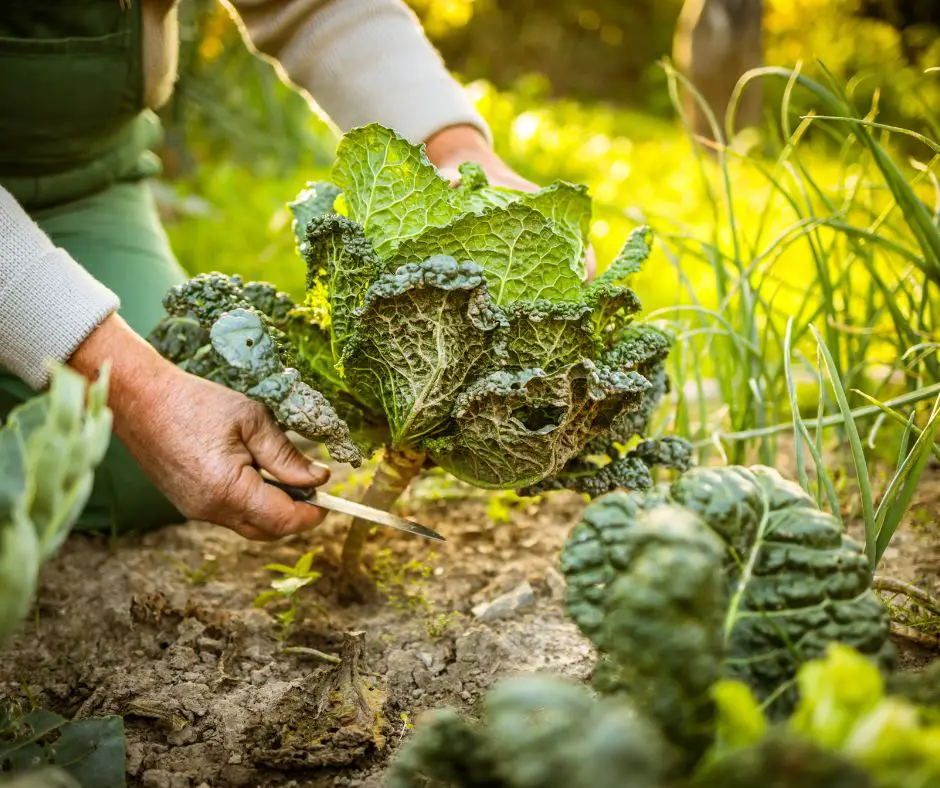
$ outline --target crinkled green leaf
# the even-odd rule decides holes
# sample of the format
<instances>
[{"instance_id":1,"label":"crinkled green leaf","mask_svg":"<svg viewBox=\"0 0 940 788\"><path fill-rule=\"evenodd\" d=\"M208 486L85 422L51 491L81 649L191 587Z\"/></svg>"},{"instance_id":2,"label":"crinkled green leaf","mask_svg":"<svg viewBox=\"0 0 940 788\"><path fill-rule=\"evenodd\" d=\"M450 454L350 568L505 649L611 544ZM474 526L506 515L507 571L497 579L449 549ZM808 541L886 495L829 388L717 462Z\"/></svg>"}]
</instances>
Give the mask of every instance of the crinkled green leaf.
<instances>
[{"instance_id":1,"label":"crinkled green leaf","mask_svg":"<svg viewBox=\"0 0 940 788\"><path fill-rule=\"evenodd\" d=\"M637 373L624 374L605 368L597 368L592 362L585 360L549 375L540 369L494 372L470 384L458 398L452 414L451 433L427 443L432 459L456 477L482 487L496 488L519 487L534 483L557 472L580 451L587 439L610 424L611 419L638 400L650 384Z\"/></svg>"},{"instance_id":2,"label":"crinkled green leaf","mask_svg":"<svg viewBox=\"0 0 940 788\"><path fill-rule=\"evenodd\" d=\"M209 327L222 313L238 306L246 305L242 289L243 282L241 277L225 275L217 272L198 275L179 285L173 287L164 297L163 304L168 314L173 317L193 316L205 329Z\"/></svg>"},{"instance_id":3,"label":"crinkled green leaf","mask_svg":"<svg viewBox=\"0 0 940 788\"><path fill-rule=\"evenodd\" d=\"M394 445L414 445L418 440L436 433L448 422L455 401L471 373L490 356L490 334L502 318L489 301L481 268L471 263L458 263L450 257L433 257L421 263L403 266L396 273L383 275L367 292L354 339L350 343L342 361L348 387L372 408L385 411Z\"/></svg>"},{"instance_id":4,"label":"crinkled green leaf","mask_svg":"<svg viewBox=\"0 0 940 788\"><path fill-rule=\"evenodd\" d=\"M618 254L604 273L592 283L591 288L595 289L614 284L621 284L629 277L639 272L650 254L652 242L652 232L649 227L643 226L631 232Z\"/></svg>"},{"instance_id":5,"label":"crinkled green leaf","mask_svg":"<svg viewBox=\"0 0 940 788\"><path fill-rule=\"evenodd\" d=\"M657 440L644 440L633 449L622 456L615 456L605 464L598 464L591 456L575 458L558 474L521 490L521 494L531 496L554 490L570 489L594 498L615 490L643 491L652 487L654 482L651 469L656 466L682 471L688 470L692 465L691 445L684 440L672 436ZM599 439L606 450L606 435Z\"/></svg>"},{"instance_id":6,"label":"crinkled green leaf","mask_svg":"<svg viewBox=\"0 0 940 788\"><path fill-rule=\"evenodd\" d=\"M262 402L269 408L282 428L292 430L312 441L323 441L333 458L357 467L362 461L361 452L351 439L348 426L324 396L301 379L300 372L290 363L297 363L312 373L313 367L309 360L303 363L297 347L273 322L276 316L285 327L298 321L286 296L265 283L243 283L240 277L215 273L200 275L172 290L164 303L172 312L151 334L151 342L164 352L177 348L185 341L192 343L199 337L189 320L201 327L210 341L178 362L186 371L243 393ZM325 368L319 368L317 376L327 377ZM187 340L173 334L180 331L186 332Z\"/></svg>"},{"instance_id":7,"label":"crinkled green leaf","mask_svg":"<svg viewBox=\"0 0 940 788\"><path fill-rule=\"evenodd\" d=\"M183 362L190 358L201 348L209 343L209 333L194 316L185 315L183 316L170 316L161 321L153 330L148 338L151 345L164 357L176 364Z\"/></svg>"},{"instance_id":8,"label":"crinkled green leaf","mask_svg":"<svg viewBox=\"0 0 940 788\"><path fill-rule=\"evenodd\" d=\"M298 248L303 255L305 249L307 229L311 219L333 212L336 199L341 193L341 189L335 184L325 181L308 182L306 186L288 206L292 214L292 227Z\"/></svg>"},{"instance_id":9,"label":"crinkled green leaf","mask_svg":"<svg viewBox=\"0 0 940 788\"><path fill-rule=\"evenodd\" d=\"M488 691L484 701L482 722L474 723L449 708L434 710L423 720L393 758L387 777L388 788L416 788L422 786L457 788L660 788L670 782L668 778L674 766L672 755L657 728L622 699L595 699L586 687L559 676L520 675L501 682Z\"/></svg>"},{"instance_id":10,"label":"crinkled green leaf","mask_svg":"<svg viewBox=\"0 0 940 788\"><path fill-rule=\"evenodd\" d=\"M584 277L583 259L587 248L590 229L592 209L586 186L572 184L564 182L557 182L537 192L525 195L520 198L521 203L535 209L551 220L555 228L566 237L574 251L572 264L580 279Z\"/></svg>"},{"instance_id":11,"label":"crinkled green leaf","mask_svg":"<svg viewBox=\"0 0 940 788\"><path fill-rule=\"evenodd\" d=\"M435 255L447 255L461 261L471 261L483 267L490 292L497 304L504 305L516 300L578 301L583 288L575 262L576 250L570 238L560 233L551 221L533 208L515 202L505 208L489 208L478 214L467 214L445 227L432 228L399 246L395 259L401 263L421 261Z\"/></svg>"},{"instance_id":12,"label":"crinkled green leaf","mask_svg":"<svg viewBox=\"0 0 940 788\"><path fill-rule=\"evenodd\" d=\"M678 507L695 518L699 528L718 536L724 546L723 570L725 597L720 628L724 676L745 681L761 702L769 701L776 715L791 708L796 694L792 683L801 664L822 656L832 641L851 646L883 667L892 662L888 611L870 589L871 576L865 555L858 544L846 537L832 516L819 510L802 489L768 468L693 468L670 484L661 484L645 493L611 493L591 504L566 545L561 564L569 582L568 609L575 621L603 650L609 647L602 629L610 586L619 578L626 583L643 584L648 580L633 575L623 559L648 541L661 538L638 527L650 512Z\"/></svg>"},{"instance_id":13,"label":"crinkled green leaf","mask_svg":"<svg viewBox=\"0 0 940 788\"><path fill-rule=\"evenodd\" d=\"M513 368L524 369L538 367L549 373L595 355L596 343L591 322L591 309L589 305L575 302L540 301L515 301L504 310L509 324L499 332L505 340L505 356L507 365Z\"/></svg>"},{"instance_id":14,"label":"crinkled green leaf","mask_svg":"<svg viewBox=\"0 0 940 788\"><path fill-rule=\"evenodd\" d=\"M459 215L460 210L453 204L450 183L440 176L425 155L423 146L415 146L390 129L373 124L348 131L339 143L332 178L343 193L349 217L360 225L380 256L385 258L406 239L415 237L430 227L440 227L448 224Z\"/></svg>"},{"instance_id":15,"label":"crinkled green leaf","mask_svg":"<svg viewBox=\"0 0 940 788\"><path fill-rule=\"evenodd\" d=\"M491 186L485 173L480 165L474 162L465 162L459 166L460 182L456 189L452 189L452 197L460 213L469 212L478 212L486 208L496 206L504 206L521 198L525 193L507 188Z\"/></svg>"},{"instance_id":16,"label":"crinkled green leaf","mask_svg":"<svg viewBox=\"0 0 940 788\"><path fill-rule=\"evenodd\" d=\"M381 270L381 262L359 224L337 214L328 214L309 221L306 237L307 241L303 254L308 266L307 287L309 292L317 284L321 284L329 303L332 350L335 359L339 358L354 328L354 313L362 304L366 291Z\"/></svg>"},{"instance_id":17,"label":"crinkled green leaf","mask_svg":"<svg viewBox=\"0 0 940 788\"><path fill-rule=\"evenodd\" d=\"M255 312L245 309L236 309L221 316L212 326L210 333L211 343L216 352L231 366L250 374L252 379L259 381L280 370L282 365L279 359L274 341L263 324L260 316Z\"/></svg>"},{"instance_id":18,"label":"crinkled green leaf","mask_svg":"<svg viewBox=\"0 0 940 788\"><path fill-rule=\"evenodd\" d=\"M294 432L310 440L323 442L334 459L358 467L363 460L358 448L351 439L348 425L339 416L329 401L319 392L300 379L297 369L286 368L281 371L270 375L262 380L255 386L245 391L246 395L263 403L268 407L281 427Z\"/></svg>"}]
</instances>

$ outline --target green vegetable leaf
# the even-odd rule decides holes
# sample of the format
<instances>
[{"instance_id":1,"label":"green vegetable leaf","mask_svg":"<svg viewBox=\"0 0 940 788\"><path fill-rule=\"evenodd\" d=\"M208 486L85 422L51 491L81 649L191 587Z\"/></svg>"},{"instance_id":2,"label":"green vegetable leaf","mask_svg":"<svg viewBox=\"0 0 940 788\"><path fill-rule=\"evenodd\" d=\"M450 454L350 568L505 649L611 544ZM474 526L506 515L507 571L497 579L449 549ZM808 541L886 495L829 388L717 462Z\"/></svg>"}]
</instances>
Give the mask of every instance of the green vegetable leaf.
<instances>
[{"instance_id":1,"label":"green vegetable leaf","mask_svg":"<svg viewBox=\"0 0 940 788\"><path fill-rule=\"evenodd\" d=\"M0 741L0 761L12 774L26 773L40 765L58 766L74 778L79 785L100 788L122 788L125 784L125 752L123 719L119 716L87 719L71 722L56 714L40 708L20 719L8 724ZM46 742L50 735L54 733L54 741Z\"/></svg>"},{"instance_id":2,"label":"green vegetable leaf","mask_svg":"<svg viewBox=\"0 0 940 788\"><path fill-rule=\"evenodd\" d=\"M491 355L488 335L502 318L489 300L480 267L470 263L459 264L451 257L435 256L419 264L405 265L393 274L384 275L369 289L356 326L356 333L341 361L349 387L374 409L386 412L393 445L410 445L439 431L448 420L457 396L471 373Z\"/></svg>"},{"instance_id":3,"label":"green vegetable leaf","mask_svg":"<svg viewBox=\"0 0 940 788\"><path fill-rule=\"evenodd\" d=\"M535 209L515 202L504 208L489 208L478 214L466 214L447 226L432 228L398 247L396 258L400 263L422 260L435 255L447 255L459 260L470 260L483 267L493 299L500 305L516 300L579 301L582 290L577 261L577 249L571 237L558 231L553 223Z\"/></svg>"},{"instance_id":4,"label":"green vegetable leaf","mask_svg":"<svg viewBox=\"0 0 940 788\"><path fill-rule=\"evenodd\" d=\"M319 285L328 296L333 358L339 358L354 328L354 313L362 304L367 289L381 270L381 262L359 225L336 213L312 219L308 225L304 255L308 267L307 286L309 292Z\"/></svg>"},{"instance_id":5,"label":"green vegetable leaf","mask_svg":"<svg viewBox=\"0 0 940 788\"><path fill-rule=\"evenodd\" d=\"M10 633L21 621L31 602L40 565L57 550L80 515L91 493L94 471L103 458L110 440L112 420L106 401L108 374L105 368L97 381L89 387L83 377L65 367L55 367L49 391L14 409L0 432L0 540L0 637Z\"/></svg>"},{"instance_id":6,"label":"green vegetable leaf","mask_svg":"<svg viewBox=\"0 0 940 788\"><path fill-rule=\"evenodd\" d=\"M588 244L592 210L586 186L577 186L563 182L556 182L548 187L532 194L526 194L519 199L521 203L535 209L550 219L556 229L565 236L574 251L573 263L580 279L584 278L583 260Z\"/></svg>"},{"instance_id":7,"label":"green vegetable leaf","mask_svg":"<svg viewBox=\"0 0 940 788\"><path fill-rule=\"evenodd\" d=\"M646 513L673 506L691 514L698 527L716 535L724 545L723 571L726 593L721 630L724 676L744 681L776 715L791 708L796 697L793 681L801 664L822 656L831 642L838 641L854 648L884 667L892 662L888 612L871 590L867 558L859 545L845 537L833 517L819 510L801 488L770 469L759 467L694 468L672 483L660 485L645 493L613 493L590 504L564 551L562 564L570 583L569 613L601 649L606 648L599 626L606 616L607 595L603 589L620 577L645 583L625 569L622 556L639 548L635 541L660 538L638 527Z\"/></svg>"},{"instance_id":8,"label":"green vegetable leaf","mask_svg":"<svg viewBox=\"0 0 940 788\"><path fill-rule=\"evenodd\" d=\"M375 124L350 130L339 143L332 178L343 193L349 217L360 225L380 256L385 259L405 240L418 235L430 227L442 227L455 219L460 210L453 205L450 183L439 175L424 153L424 148L411 144L394 131Z\"/></svg>"},{"instance_id":9,"label":"green vegetable leaf","mask_svg":"<svg viewBox=\"0 0 940 788\"><path fill-rule=\"evenodd\" d=\"M297 370L288 368L265 378L244 393L248 396L261 402L269 408L281 427L314 441L322 441L334 459L358 467L362 461L361 453L351 439L348 426L338 415L330 403L323 395L301 380Z\"/></svg>"},{"instance_id":10,"label":"green vegetable leaf","mask_svg":"<svg viewBox=\"0 0 940 788\"><path fill-rule=\"evenodd\" d=\"M333 212L336 199L341 193L341 189L332 183L324 181L308 182L306 187L288 206L293 216L292 227L299 250L303 253L305 249L307 231L310 221L315 218Z\"/></svg>"},{"instance_id":11,"label":"green vegetable leaf","mask_svg":"<svg viewBox=\"0 0 940 788\"><path fill-rule=\"evenodd\" d=\"M281 366L274 341L267 331L258 313L244 309L237 309L221 316L212 326L210 333L211 342L214 349L230 366L248 373L252 379L259 381L280 370Z\"/></svg>"},{"instance_id":12,"label":"green vegetable leaf","mask_svg":"<svg viewBox=\"0 0 940 788\"><path fill-rule=\"evenodd\" d=\"M624 283L627 278L639 272L650 254L652 243L652 232L649 227L643 226L632 231L618 254L604 273L597 278L591 285L591 289L596 290L600 289L607 285Z\"/></svg>"},{"instance_id":13,"label":"green vegetable leaf","mask_svg":"<svg viewBox=\"0 0 940 788\"><path fill-rule=\"evenodd\" d=\"M549 374L538 368L514 372L502 371L494 372L471 383L457 399L451 416L453 424L448 434L427 443L432 459L453 475L481 487L502 488L532 484L560 470L580 449L589 438L610 424L612 418L635 403L649 387L648 381L637 373L624 374L607 368L598 368L588 360Z\"/></svg>"},{"instance_id":14,"label":"green vegetable leaf","mask_svg":"<svg viewBox=\"0 0 940 788\"><path fill-rule=\"evenodd\" d=\"M592 313L590 305L574 302L554 302L546 300L533 301L515 301L505 311L509 325L500 331L505 340L506 362L512 367L522 369L538 367L549 373L594 355L596 342L590 317Z\"/></svg>"}]
</instances>

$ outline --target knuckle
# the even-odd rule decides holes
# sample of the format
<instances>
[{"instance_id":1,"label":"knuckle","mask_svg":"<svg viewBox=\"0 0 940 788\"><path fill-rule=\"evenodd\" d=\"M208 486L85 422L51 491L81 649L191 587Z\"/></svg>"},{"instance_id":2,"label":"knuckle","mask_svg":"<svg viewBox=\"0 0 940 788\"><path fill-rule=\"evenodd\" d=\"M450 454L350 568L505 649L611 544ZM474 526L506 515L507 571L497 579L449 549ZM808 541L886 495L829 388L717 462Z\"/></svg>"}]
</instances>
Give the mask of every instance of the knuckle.
<instances>
[{"instance_id":1,"label":"knuckle","mask_svg":"<svg viewBox=\"0 0 940 788\"><path fill-rule=\"evenodd\" d=\"M236 508L239 500L240 476L236 473L221 474L207 486L207 491L203 503L205 507L214 511L222 511L226 512Z\"/></svg>"}]
</instances>

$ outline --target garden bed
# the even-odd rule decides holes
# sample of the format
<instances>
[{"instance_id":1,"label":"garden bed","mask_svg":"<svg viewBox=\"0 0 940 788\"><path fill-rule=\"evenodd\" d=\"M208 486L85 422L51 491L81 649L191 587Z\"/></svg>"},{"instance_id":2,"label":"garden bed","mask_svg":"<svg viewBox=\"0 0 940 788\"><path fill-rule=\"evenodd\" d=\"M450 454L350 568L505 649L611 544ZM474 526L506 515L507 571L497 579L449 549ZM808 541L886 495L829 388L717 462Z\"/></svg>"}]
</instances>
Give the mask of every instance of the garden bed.
<instances>
[{"instance_id":1,"label":"garden bed","mask_svg":"<svg viewBox=\"0 0 940 788\"><path fill-rule=\"evenodd\" d=\"M272 545L250 543L222 529L193 523L111 543L106 539L76 534L44 571L36 617L0 650L0 692L73 716L125 715L129 784L158 788L193 786L379 786L385 762L422 711L448 704L469 712L494 680L518 672L545 670L585 680L593 669L593 650L562 610L563 581L555 566L561 546L584 506L580 496L561 492L534 504L510 506L509 523L494 523L486 498L405 501L407 513L443 533L449 541L440 546L385 530L372 537L378 548L390 550L387 566L400 567L413 559L428 571L428 578L400 586L386 569L383 579L393 599L376 605L343 607L332 601L335 558L347 522L333 514L318 532ZM939 590L940 541L931 525L940 505L940 474L934 472L922 482L911 521L894 539L879 573ZM339 655L345 632L365 632L361 669L381 716L372 730L329 714L323 730L315 730L313 709L322 703L322 681L335 667L315 654ZM325 548L314 564L325 573L312 589L304 589L307 615L281 641L271 613L252 604L273 578L265 563L291 563L317 545ZM520 607L495 620L479 620L471 610L525 584L515 598ZM931 652L899 639L902 666L917 667L932 658ZM301 651L284 653L285 644Z\"/></svg>"}]
</instances>

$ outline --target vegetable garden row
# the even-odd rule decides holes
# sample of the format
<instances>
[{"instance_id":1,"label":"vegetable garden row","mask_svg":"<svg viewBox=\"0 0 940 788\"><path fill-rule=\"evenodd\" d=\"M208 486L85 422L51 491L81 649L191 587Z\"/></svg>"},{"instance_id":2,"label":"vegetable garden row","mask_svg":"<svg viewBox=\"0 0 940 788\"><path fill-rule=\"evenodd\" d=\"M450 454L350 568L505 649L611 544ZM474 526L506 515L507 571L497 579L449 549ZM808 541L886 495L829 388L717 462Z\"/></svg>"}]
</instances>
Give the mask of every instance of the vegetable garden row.
<instances>
[{"instance_id":1,"label":"vegetable garden row","mask_svg":"<svg viewBox=\"0 0 940 788\"><path fill-rule=\"evenodd\" d=\"M440 709L406 726L392 743L376 677L367 671L369 632L347 635L338 656L303 647L327 659L312 680L311 701L297 705L277 733L277 747L299 752L293 764L276 759L263 784L320 785L314 767L336 767L320 750L344 746L338 732L354 738L357 756L380 764L390 787L443 785L515 788L737 786L940 787L940 673L898 673L890 610L873 588L874 573L935 454L940 404L919 421L878 400L872 407L904 429L896 469L877 503L860 437L831 352L819 334L819 401L826 369L860 487L864 543L847 535L822 444L801 412L789 362L792 324L784 340L798 462L793 480L764 465L695 463L691 435L671 434L654 425L656 410L675 385L666 373L669 353L682 339L669 326L640 319L641 301L630 287L656 240L648 227L636 229L596 281L583 282L592 204L585 188L558 182L532 195L492 187L478 167L465 165L456 189L439 176L422 152L391 130L375 125L352 130L339 145L331 180L312 183L291 205L298 250L306 266L306 298L298 304L270 285L218 273L198 275L165 296L167 316L149 340L176 365L264 403L282 428L325 447L335 462L355 468L374 456L375 470L363 502L389 510L417 479L442 472L476 489L513 491L524 499L574 492L589 500L561 551L565 611L596 655L591 687L544 673L502 680L471 710ZM0 433L3 486L0 492L0 633L24 644L40 566L58 550L86 500L110 430L106 376L89 388L64 368L57 372L50 392L17 411ZM125 780L121 729L112 715L98 728L21 705L9 709L0 746L0 765L31 785L123 785ZM355 521L343 546L334 591L343 604L375 603L380 591L362 562L370 525ZM915 232L927 276L940 253L940 229L914 205ZM291 596L313 580L310 557L283 568ZM897 170L863 124L856 129L889 176ZM44 760L66 770L32 773ZM897 202L915 198L894 181Z\"/></svg>"}]
</instances>

